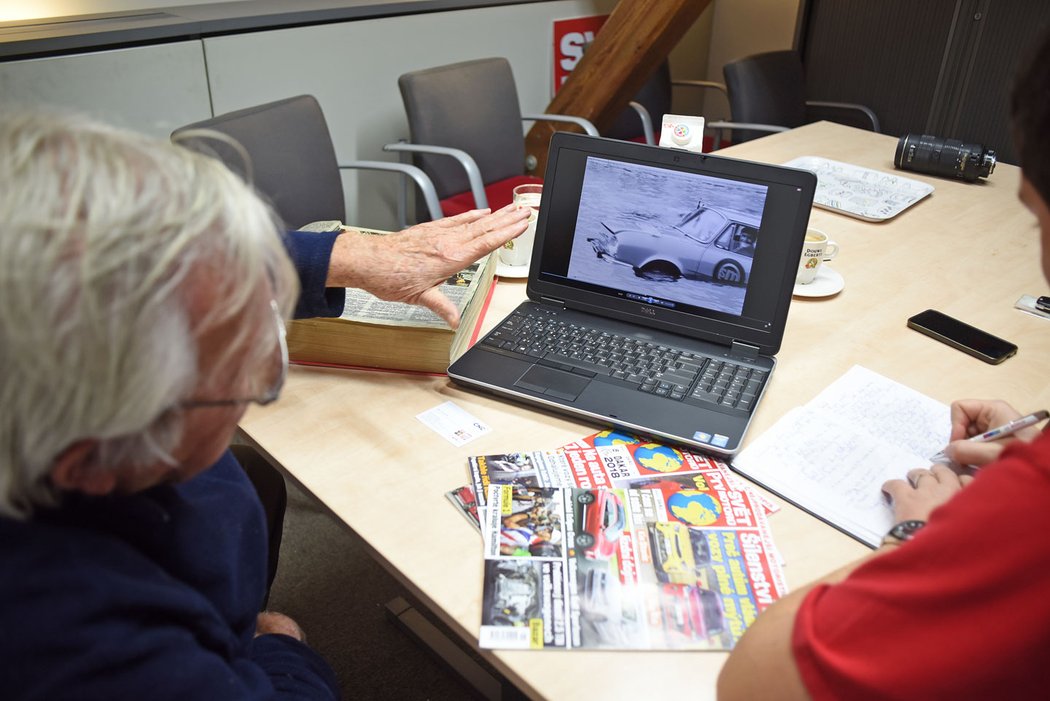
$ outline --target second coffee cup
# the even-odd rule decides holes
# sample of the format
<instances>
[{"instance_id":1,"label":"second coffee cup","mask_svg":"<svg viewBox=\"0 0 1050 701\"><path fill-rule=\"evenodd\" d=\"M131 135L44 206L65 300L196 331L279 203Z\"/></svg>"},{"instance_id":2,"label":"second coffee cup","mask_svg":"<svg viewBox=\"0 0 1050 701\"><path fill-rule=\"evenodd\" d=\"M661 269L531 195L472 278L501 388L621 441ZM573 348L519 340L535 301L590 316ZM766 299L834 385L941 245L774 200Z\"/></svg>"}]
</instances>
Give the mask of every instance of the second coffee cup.
<instances>
[{"instance_id":1,"label":"second coffee cup","mask_svg":"<svg viewBox=\"0 0 1050 701\"><path fill-rule=\"evenodd\" d=\"M839 248L835 242L829 240L828 236L823 231L813 228L808 228L806 234L796 278L796 284L810 284L815 278L822 263L831 260L837 255Z\"/></svg>"}]
</instances>

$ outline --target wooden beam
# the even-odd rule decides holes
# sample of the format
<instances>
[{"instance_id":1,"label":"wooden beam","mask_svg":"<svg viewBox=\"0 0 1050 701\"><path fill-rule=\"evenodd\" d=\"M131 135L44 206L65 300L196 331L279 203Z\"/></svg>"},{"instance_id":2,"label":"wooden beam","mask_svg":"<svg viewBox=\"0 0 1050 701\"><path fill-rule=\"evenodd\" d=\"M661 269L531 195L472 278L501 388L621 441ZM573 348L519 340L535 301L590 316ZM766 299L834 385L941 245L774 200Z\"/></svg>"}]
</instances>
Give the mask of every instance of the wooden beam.
<instances>
[{"instance_id":1,"label":"wooden beam","mask_svg":"<svg viewBox=\"0 0 1050 701\"><path fill-rule=\"evenodd\" d=\"M549 113L580 116L591 120L600 131L609 127L699 16L710 4L712 0L620 0L578 64L545 111ZM533 172L544 173L550 137L559 129L582 131L570 124L543 121L535 123L526 136L526 153L536 158L537 165ZM653 115L654 127L658 128L662 115Z\"/></svg>"}]
</instances>

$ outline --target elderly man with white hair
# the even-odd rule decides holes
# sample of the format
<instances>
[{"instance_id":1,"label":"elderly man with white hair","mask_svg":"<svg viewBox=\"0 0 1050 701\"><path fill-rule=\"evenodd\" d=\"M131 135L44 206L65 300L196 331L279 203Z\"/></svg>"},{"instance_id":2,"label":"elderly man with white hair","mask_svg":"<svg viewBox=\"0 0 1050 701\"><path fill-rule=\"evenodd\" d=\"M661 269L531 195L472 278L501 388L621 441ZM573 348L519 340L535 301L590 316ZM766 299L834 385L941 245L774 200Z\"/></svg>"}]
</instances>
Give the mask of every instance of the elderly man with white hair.
<instances>
[{"instance_id":1,"label":"elderly man with white hair","mask_svg":"<svg viewBox=\"0 0 1050 701\"><path fill-rule=\"evenodd\" d=\"M203 699L333 698L340 695L328 665L305 645L295 621L279 614L260 613L266 590L266 525L258 496L227 447L246 405L276 400L288 368L283 321L295 308L300 315L339 314L342 286L362 287L386 299L425 304L455 324L455 307L436 289L441 280L524 231L527 211L470 212L376 240L356 233L283 235L270 209L218 162L173 145L78 118L37 112L0 114L0 563L0 693L4 698Z\"/></svg>"}]
</instances>

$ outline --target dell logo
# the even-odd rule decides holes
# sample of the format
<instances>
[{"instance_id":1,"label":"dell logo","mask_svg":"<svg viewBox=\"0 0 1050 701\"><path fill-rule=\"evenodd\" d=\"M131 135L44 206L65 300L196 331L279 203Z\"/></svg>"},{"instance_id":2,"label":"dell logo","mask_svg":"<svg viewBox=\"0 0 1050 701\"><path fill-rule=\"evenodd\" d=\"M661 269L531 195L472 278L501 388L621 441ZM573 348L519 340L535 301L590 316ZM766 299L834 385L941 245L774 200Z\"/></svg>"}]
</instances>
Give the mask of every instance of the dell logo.
<instances>
[{"instance_id":1,"label":"dell logo","mask_svg":"<svg viewBox=\"0 0 1050 701\"><path fill-rule=\"evenodd\" d=\"M656 316L656 311L652 308L642 306L644 307L640 307L640 311L642 314L654 317Z\"/></svg>"}]
</instances>

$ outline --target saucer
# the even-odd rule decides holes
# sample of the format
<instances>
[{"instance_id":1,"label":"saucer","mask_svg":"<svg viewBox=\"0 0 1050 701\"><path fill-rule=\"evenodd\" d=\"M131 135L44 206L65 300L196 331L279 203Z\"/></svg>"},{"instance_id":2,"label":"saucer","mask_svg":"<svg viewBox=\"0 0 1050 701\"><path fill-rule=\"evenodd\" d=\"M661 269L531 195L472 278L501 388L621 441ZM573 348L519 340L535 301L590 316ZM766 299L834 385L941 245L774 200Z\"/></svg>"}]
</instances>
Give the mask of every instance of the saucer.
<instances>
[{"instance_id":1,"label":"saucer","mask_svg":"<svg viewBox=\"0 0 1050 701\"><path fill-rule=\"evenodd\" d=\"M793 296L815 298L832 296L840 292L844 287L844 280L841 274L826 265L822 265L813 281L807 285L796 284L793 289Z\"/></svg>"},{"instance_id":2,"label":"saucer","mask_svg":"<svg viewBox=\"0 0 1050 701\"><path fill-rule=\"evenodd\" d=\"M496 275L502 278L527 278L529 271L529 264L514 266L508 265L500 262L497 264Z\"/></svg>"}]
</instances>

